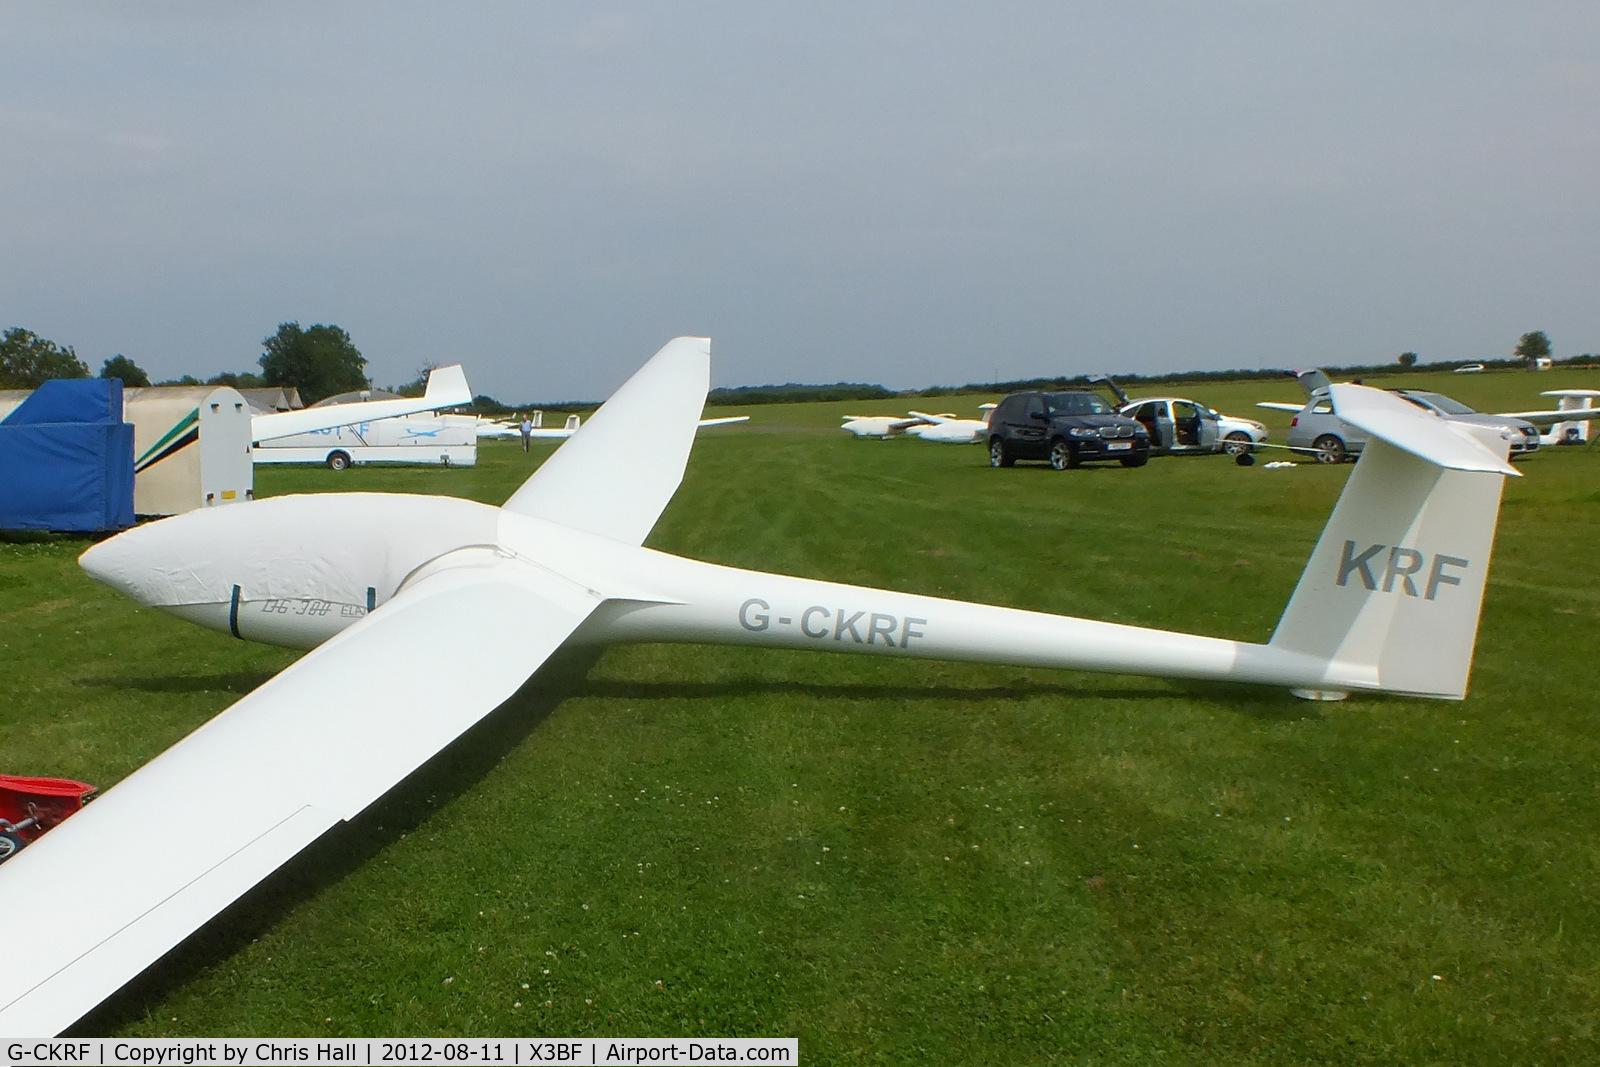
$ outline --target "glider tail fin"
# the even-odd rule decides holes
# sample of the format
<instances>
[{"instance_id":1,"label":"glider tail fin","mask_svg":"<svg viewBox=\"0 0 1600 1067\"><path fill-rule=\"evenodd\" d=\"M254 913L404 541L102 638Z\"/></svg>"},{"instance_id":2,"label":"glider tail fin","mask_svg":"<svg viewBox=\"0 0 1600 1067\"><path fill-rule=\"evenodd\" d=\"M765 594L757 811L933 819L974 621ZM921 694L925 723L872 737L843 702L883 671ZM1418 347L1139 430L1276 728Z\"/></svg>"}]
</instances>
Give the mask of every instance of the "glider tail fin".
<instances>
[{"instance_id":1,"label":"glider tail fin","mask_svg":"<svg viewBox=\"0 0 1600 1067\"><path fill-rule=\"evenodd\" d=\"M431 403L434 408L445 408L472 403L473 397L464 374L463 368L459 365L434 368L429 374L426 383L424 399Z\"/></svg>"},{"instance_id":2,"label":"glider tail fin","mask_svg":"<svg viewBox=\"0 0 1600 1067\"><path fill-rule=\"evenodd\" d=\"M1505 461L1506 443L1474 428L1441 420L1386 392L1339 384L1332 391L1339 416L1371 434L1271 640L1271 646L1325 660L1329 689L1362 688L1457 699L1465 697L1504 477L1517 474Z\"/></svg>"}]
</instances>

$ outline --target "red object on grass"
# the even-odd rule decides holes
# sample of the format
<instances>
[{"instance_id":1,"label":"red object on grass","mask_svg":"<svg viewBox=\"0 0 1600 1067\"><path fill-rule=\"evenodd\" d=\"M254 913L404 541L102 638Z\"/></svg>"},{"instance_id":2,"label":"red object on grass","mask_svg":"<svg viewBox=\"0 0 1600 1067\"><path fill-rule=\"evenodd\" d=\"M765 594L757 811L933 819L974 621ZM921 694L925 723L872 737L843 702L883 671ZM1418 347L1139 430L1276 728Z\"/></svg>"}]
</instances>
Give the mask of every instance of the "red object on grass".
<instances>
[{"instance_id":1,"label":"red object on grass","mask_svg":"<svg viewBox=\"0 0 1600 1067\"><path fill-rule=\"evenodd\" d=\"M74 780L5 775L0 775L0 819L16 825L32 818L35 822L12 833L24 842L30 842L80 809L96 790L94 786Z\"/></svg>"}]
</instances>

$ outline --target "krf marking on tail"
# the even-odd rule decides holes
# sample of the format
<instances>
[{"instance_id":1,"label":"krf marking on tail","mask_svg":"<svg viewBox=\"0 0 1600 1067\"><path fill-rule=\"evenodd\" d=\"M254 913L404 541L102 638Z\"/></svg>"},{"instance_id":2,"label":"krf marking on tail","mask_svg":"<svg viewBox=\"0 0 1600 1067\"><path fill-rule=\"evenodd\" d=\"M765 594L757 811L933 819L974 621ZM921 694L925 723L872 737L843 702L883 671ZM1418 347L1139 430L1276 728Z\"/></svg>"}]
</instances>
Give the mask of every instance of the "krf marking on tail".
<instances>
[{"instance_id":1,"label":"krf marking on tail","mask_svg":"<svg viewBox=\"0 0 1600 1067\"><path fill-rule=\"evenodd\" d=\"M1345 540L1335 585L1345 587L1352 575L1358 576L1362 585L1369 591L1377 591L1380 587L1379 580L1371 569L1371 564L1387 548L1387 561L1383 568L1381 583L1382 593L1394 592L1398 578L1400 588L1406 596L1417 597L1419 593L1412 576L1423 570L1426 554L1407 547L1373 544L1357 554L1357 541ZM1471 560L1436 552L1427 573L1424 600L1435 600L1441 585L1461 586L1461 577L1445 572L1446 566L1464 570L1471 567Z\"/></svg>"}]
</instances>

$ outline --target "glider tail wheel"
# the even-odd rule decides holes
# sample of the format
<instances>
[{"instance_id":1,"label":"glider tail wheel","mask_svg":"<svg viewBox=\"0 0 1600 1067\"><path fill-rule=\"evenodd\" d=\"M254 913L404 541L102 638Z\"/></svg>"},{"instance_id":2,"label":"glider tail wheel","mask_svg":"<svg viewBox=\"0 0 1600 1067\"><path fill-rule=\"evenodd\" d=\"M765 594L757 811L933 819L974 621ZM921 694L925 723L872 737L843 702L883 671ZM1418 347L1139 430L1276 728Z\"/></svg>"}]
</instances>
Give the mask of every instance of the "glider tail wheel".
<instances>
[{"instance_id":1,"label":"glider tail wheel","mask_svg":"<svg viewBox=\"0 0 1600 1067\"><path fill-rule=\"evenodd\" d=\"M24 843L18 836L0 831L0 864L21 850Z\"/></svg>"}]
</instances>

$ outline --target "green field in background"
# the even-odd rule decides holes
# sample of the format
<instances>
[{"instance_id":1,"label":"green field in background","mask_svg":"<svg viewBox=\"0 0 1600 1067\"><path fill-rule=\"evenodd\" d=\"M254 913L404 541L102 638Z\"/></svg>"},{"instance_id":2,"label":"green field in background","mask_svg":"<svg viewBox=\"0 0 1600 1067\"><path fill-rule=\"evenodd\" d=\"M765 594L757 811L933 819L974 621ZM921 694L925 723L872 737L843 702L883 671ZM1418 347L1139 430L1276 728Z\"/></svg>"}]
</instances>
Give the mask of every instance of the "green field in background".
<instances>
[{"instance_id":1,"label":"green field in background","mask_svg":"<svg viewBox=\"0 0 1600 1067\"><path fill-rule=\"evenodd\" d=\"M1594 1062L1600 1006L1600 758L1600 447L1545 450L1508 483L1469 699L1460 703L1374 697L1310 706L1277 691L1065 672L742 648L647 645L560 656L494 716L352 823L339 828L82 1024L85 1031L142 1035L798 1035L804 1062ZM1223 458L1159 459L1142 469L987 469L982 449L823 434L843 413L900 411L901 402L752 407L753 425L703 432L685 481L648 544L716 562L1249 640L1267 639L1351 467L1240 468ZM0 771L114 783L296 658L144 610L85 579L74 563L83 541L0 542ZM473 470L258 468L260 494L361 489L504 499L551 449L493 442ZM1386 378L1439 388L1486 410L1544 406L1539 389L1597 385L1600 373L1568 372ZM1287 380L1160 388L1245 415L1256 399L1297 399ZM184 811L150 813L149 862L183 838ZM981 397L916 401L966 416ZM1259 412L1280 442L1288 415Z\"/></svg>"},{"instance_id":2,"label":"green field in background","mask_svg":"<svg viewBox=\"0 0 1600 1067\"><path fill-rule=\"evenodd\" d=\"M1571 388L1600 389L1600 370L1565 367L1541 373L1502 370L1460 375L1447 372L1413 371L1371 379L1370 384L1388 388L1417 388L1440 391L1484 412L1547 410L1557 407L1556 400L1538 395L1544 390ZM844 414L878 415L903 414L910 408L936 414L949 412L964 418L980 417L978 405L1000 399L1002 392L979 392L930 397L910 397L860 401L715 407L707 410L707 415L750 414L753 427L778 428L837 427ZM1291 414L1255 408L1257 401L1303 402L1306 396L1297 381L1285 374L1282 379L1125 385L1129 397L1175 396L1192 398L1224 412L1261 421L1273 429L1279 442ZM1111 394L1102 386L1095 389L1109 401ZM546 425L555 424L547 414Z\"/></svg>"}]
</instances>

